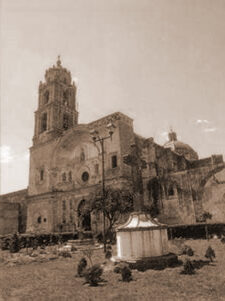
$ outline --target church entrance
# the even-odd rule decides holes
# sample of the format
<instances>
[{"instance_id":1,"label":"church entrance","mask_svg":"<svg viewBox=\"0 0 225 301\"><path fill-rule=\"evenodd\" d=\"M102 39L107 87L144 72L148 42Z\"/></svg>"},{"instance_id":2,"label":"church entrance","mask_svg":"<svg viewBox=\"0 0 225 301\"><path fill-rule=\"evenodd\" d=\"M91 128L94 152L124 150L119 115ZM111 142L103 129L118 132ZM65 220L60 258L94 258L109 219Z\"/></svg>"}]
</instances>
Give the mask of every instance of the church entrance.
<instances>
[{"instance_id":1,"label":"church entrance","mask_svg":"<svg viewBox=\"0 0 225 301\"><path fill-rule=\"evenodd\" d=\"M79 228L80 228L84 231L91 231L91 218L90 209L86 200L82 200L79 205L78 208L78 224Z\"/></svg>"}]
</instances>

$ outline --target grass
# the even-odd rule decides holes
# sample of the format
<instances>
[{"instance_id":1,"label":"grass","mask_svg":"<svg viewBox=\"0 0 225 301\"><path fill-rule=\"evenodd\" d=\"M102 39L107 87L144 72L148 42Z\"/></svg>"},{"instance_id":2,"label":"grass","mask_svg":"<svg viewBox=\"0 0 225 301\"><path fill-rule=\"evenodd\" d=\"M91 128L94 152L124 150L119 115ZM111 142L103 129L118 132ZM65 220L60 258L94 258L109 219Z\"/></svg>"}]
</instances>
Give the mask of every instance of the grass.
<instances>
[{"instance_id":1,"label":"grass","mask_svg":"<svg viewBox=\"0 0 225 301\"><path fill-rule=\"evenodd\" d=\"M204 266L196 271L196 275L181 275L182 266L174 268L168 268L162 271L150 270L144 272L132 271L134 281L127 283L120 281L121 275L113 273L110 269L104 271L103 278L108 282L104 282L98 287L90 287L87 285L83 285L85 279L75 277L78 263L83 254L79 253L74 253L72 258L59 258L55 260L42 263L34 263L23 265L8 266L0 263L0 301L4 300L8 301L53 300L73 300L77 301L82 300L122 300L152 300L156 301L165 300L225 300L225 258L224 254L225 246L219 240L215 239L209 242L202 240L192 240L184 241L195 251L195 257L190 259L201 260L205 260L204 256L209 243L215 251L216 255L215 262ZM102 249L95 251L92 259L93 263L101 263L105 261ZM176 247L171 245L174 252L179 250ZM184 255L179 258L184 260Z\"/></svg>"}]
</instances>

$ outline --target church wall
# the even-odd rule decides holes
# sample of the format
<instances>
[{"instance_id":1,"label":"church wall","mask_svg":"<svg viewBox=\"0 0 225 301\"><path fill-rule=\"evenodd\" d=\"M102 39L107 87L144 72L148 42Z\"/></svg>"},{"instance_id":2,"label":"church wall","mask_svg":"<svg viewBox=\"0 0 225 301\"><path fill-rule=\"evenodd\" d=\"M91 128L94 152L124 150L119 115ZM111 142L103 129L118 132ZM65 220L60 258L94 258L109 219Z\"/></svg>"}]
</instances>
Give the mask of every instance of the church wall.
<instances>
[{"instance_id":1,"label":"church wall","mask_svg":"<svg viewBox=\"0 0 225 301\"><path fill-rule=\"evenodd\" d=\"M130 146L134 143L134 139L133 122L130 120L126 122L127 121L120 120L119 123L119 135L120 139L121 159L121 175L126 178L131 176L131 167L123 163L123 156L129 154L130 150Z\"/></svg>"},{"instance_id":2,"label":"church wall","mask_svg":"<svg viewBox=\"0 0 225 301\"><path fill-rule=\"evenodd\" d=\"M212 215L212 219L207 221L216 223L219 222L224 223L225 219L225 171L223 168L223 170L217 173L207 181L206 185L204 186L204 190L202 198L202 203L203 211L208 212Z\"/></svg>"},{"instance_id":3,"label":"church wall","mask_svg":"<svg viewBox=\"0 0 225 301\"><path fill-rule=\"evenodd\" d=\"M30 200L28 207L27 231L28 232L52 232L53 230L53 222L54 218L53 213L53 201L50 196L46 197L43 196L43 198L36 199Z\"/></svg>"},{"instance_id":4,"label":"church wall","mask_svg":"<svg viewBox=\"0 0 225 301\"><path fill-rule=\"evenodd\" d=\"M2 227L0 224L0 234L6 231L5 228L8 231L12 231L8 233L18 232L22 233L26 231L27 213L27 189L22 190L11 193L5 194L0 196L0 204L1 208L0 210Z\"/></svg>"},{"instance_id":5,"label":"church wall","mask_svg":"<svg viewBox=\"0 0 225 301\"><path fill-rule=\"evenodd\" d=\"M30 162L29 179L29 183L28 194L29 196L48 192L50 189L50 165L52 153L57 143L57 139L52 141L35 147L30 149ZM43 169L43 179L41 179L41 172Z\"/></svg>"},{"instance_id":6,"label":"church wall","mask_svg":"<svg viewBox=\"0 0 225 301\"><path fill-rule=\"evenodd\" d=\"M19 229L19 206L21 206L17 203L12 203L0 202L0 235L10 234L17 233Z\"/></svg>"}]
</instances>

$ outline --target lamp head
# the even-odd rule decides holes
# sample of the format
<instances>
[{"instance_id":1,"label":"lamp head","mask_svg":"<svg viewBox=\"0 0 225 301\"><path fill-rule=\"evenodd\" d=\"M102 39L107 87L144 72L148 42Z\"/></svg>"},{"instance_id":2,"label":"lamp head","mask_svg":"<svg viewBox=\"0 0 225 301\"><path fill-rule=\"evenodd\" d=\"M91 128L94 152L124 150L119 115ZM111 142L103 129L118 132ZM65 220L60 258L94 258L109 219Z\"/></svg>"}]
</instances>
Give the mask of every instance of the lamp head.
<instances>
[{"instance_id":1,"label":"lamp head","mask_svg":"<svg viewBox=\"0 0 225 301\"><path fill-rule=\"evenodd\" d=\"M89 131L91 138L92 136L93 141L95 142L97 138L99 133L98 132L97 130L93 129L91 131L90 129L90 133Z\"/></svg>"},{"instance_id":2,"label":"lamp head","mask_svg":"<svg viewBox=\"0 0 225 301\"><path fill-rule=\"evenodd\" d=\"M109 122L106 127L107 127L108 131L109 131L109 135L112 137L113 134L116 127L112 122Z\"/></svg>"}]
</instances>

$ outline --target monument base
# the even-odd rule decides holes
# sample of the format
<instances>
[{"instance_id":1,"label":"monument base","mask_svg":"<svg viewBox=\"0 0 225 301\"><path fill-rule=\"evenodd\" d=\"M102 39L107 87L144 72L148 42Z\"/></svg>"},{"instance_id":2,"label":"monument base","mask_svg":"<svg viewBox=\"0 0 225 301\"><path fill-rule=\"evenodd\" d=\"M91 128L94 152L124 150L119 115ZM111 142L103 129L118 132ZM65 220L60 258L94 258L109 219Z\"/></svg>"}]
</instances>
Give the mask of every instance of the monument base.
<instances>
[{"instance_id":1,"label":"monument base","mask_svg":"<svg viewBox=\"0 0 225 301\"><path fill-rule=\"evenodd\" d=\"M180 263L176 254L170 253L165 255L152 257L146 257L138 259L121 259L118 257L112 257L111 260L116 264L123 263L127 263L131 269L136 269L139 271L144 271L150 269L155 269L160 270L164 269L168 267L174 267L179 265Z\"/></svg>"}]
</instances>

